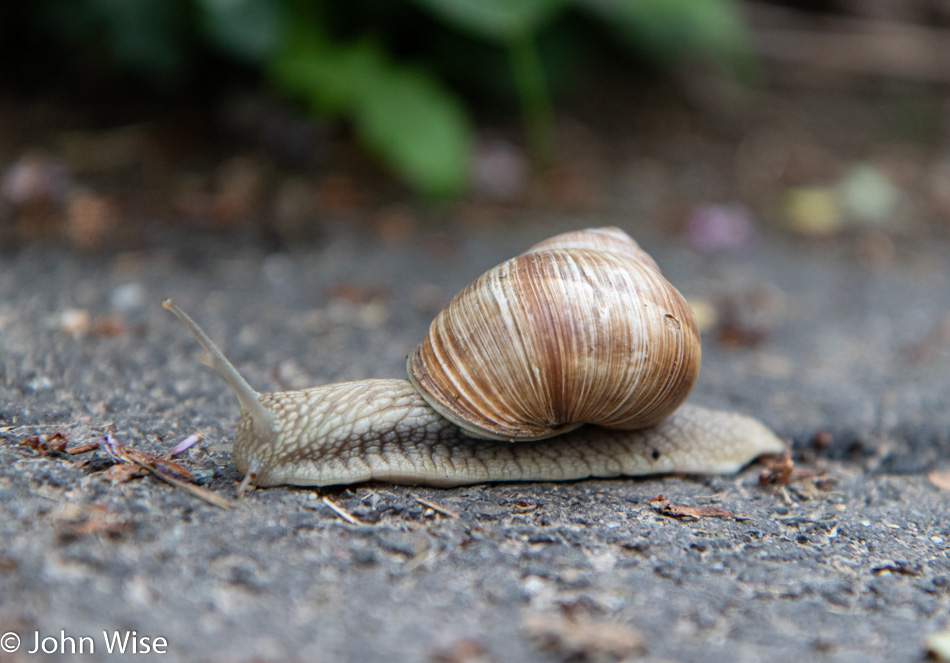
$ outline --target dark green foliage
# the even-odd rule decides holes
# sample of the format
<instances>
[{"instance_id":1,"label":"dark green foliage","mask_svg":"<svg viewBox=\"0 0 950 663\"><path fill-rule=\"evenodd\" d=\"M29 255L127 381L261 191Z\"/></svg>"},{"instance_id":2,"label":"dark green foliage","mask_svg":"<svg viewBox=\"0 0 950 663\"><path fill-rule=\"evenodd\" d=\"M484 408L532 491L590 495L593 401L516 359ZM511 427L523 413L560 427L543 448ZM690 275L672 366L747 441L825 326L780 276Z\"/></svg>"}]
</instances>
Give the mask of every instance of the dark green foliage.
<instances>
[{"instance_id":1,"label":"dark green foliage","mask_svg":"<svg viewBox=\"0 0 950 663\"><path fill-rule=\"evenodd\" d=\"M420 69L395 62L370 38L340 44L329 40L315 25L295 22L283 47L273 58L269 71L270 77L281 90L304 99L316 113L338 115L350 118L358 135L389 165L415 187L429 195L442 196L457 193L465 181L469 160L471 127L461 102L432 76Z\"/></svg>"},{"instance_id":2,"label":"dark green foliage","mask_svg":"<svg viewBox=\"0 0 950 663\"><path fill-rule=\"evenodd\" d=\"M84 56L100 59L149 76L160 83L181 78L185 75L188 63L187 29L190 22L188 0L49 0L34 4L42 22L58 37L69 45L78 44Z\"/></svg>"},{"instance_id":3,"label":"dark green foliage","mask_svg":"<svg viewBox=\"0 0 950 663\"><path fill-rule=\"evenodd\" d=\"M480 91L520 104L530 151L539 164L549 160L553 145L552 85L558 90L571 80L570 69L584 67L583 53L600 47L589 38L592 26L632 52L665 65L699 57L717 65L726 73L739 73L749 60L748 38L732 0L413 0L409 2L365 0L337 3L302 0L36 0L32 8L13 15L49 33L66 49L83 57L141 75L165 87L187 82L201 63L213 57L260 74L267 85L306 104L313 113L349 121L359 139L412 187L430 196L449 196L460 192L467 182L473 130L466 101ZM24 27L11 24L0 27L0 39Z\"/></svg>"},{"instance_id":4,"label":"dark green foliage","mask_svg":"<svg viewBox=\"0 0 950 663\"><path fill-rule=\"evenodd\" d=\"M264 62L280 47L285 31L286 15L284 3L271 0L193 0L200 14L200 25L204 33L216 44L224 50L250 62Z\"/></svg>"}]
</instances>

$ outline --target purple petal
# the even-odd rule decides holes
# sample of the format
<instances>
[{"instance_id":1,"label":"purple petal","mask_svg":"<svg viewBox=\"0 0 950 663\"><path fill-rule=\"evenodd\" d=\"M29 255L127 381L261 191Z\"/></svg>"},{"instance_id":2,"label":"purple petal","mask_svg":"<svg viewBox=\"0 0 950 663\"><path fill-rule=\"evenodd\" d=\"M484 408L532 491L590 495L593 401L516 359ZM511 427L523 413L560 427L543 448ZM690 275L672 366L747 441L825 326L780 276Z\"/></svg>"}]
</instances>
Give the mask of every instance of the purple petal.
<instances>
[{"instance_id":1,"label":"purple petal","mask_svg":"<svg viewBox=\"0 0 950 663\"><path fill-rule=\"evenodd\" d=\"M689 244L696 250L702 253L712 253L725 250L738 250L748 244L752 237L752 222L750 212L742 205L706 205L694 208L686 223L686 234Z\"/></svg>"},{"instance_id":2,"label":"purple petal","mask_svg":"<svg viewBox=\"0 0 950 663\"><path fill-rule=\"evenodd\" d=\"M199 434L194 434L189 436L180 442L171 450L170 454L173 456L179 454L195 445L203 439L203 435Z\"/></svg>"}]
</instances>

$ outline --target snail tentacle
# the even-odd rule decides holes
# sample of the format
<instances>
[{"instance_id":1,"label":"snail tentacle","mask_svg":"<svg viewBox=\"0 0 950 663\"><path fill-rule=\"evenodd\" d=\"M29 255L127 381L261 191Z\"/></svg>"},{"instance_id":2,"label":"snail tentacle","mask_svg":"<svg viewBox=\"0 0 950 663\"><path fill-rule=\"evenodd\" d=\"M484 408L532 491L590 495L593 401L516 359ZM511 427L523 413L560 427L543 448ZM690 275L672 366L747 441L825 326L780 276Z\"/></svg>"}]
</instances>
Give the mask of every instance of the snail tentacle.
<instances>
[{"instance_id":1,"label":"snail tentacle","mask_svg":"<svg viewBox=\"0 0 950 663\"><path fill-rule=\"evenodd\" d=\"M176 315L189 330L202 347L210 360L209 364L225 381L238 400L242 411L242 417L246 416L254 424L254 428L262 434L275 428L274 414L260 403L260 394L254 390L218 347L193 319L175 304L171 298L165 298L162 302L162 307Z\"/></svg>"}]
</instances>

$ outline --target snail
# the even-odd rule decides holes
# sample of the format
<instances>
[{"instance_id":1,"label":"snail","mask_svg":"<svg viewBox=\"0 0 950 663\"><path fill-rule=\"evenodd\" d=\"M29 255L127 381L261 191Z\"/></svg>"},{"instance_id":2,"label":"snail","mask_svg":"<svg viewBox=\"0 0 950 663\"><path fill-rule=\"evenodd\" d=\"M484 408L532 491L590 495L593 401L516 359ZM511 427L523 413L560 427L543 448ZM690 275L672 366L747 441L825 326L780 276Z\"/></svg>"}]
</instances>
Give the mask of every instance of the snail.
<instances>
[{"instance_id":1,"label":"snail","mask_svg":"<svg viewBox=\"0 0 950 663\"><path fill-rule=\"evenodd\" d=\"M448 486L498 481L575 479L663 473L733 473L759 455L783 452L783 443L761 421L739 414L684 404L700 366L699 333L687 303L635 241L616 227L570 232L548 239L483 274L458 294L435 318L423 342L410 354L407 364L409 379L371 379L276 393L257 393L195 322L167 298L162 305L178 316L204 348L213 366L237 397L241 411L232 450L235 466L245 476L242 485L331 485L370 481Z\"/></svg>"}]
</instances>

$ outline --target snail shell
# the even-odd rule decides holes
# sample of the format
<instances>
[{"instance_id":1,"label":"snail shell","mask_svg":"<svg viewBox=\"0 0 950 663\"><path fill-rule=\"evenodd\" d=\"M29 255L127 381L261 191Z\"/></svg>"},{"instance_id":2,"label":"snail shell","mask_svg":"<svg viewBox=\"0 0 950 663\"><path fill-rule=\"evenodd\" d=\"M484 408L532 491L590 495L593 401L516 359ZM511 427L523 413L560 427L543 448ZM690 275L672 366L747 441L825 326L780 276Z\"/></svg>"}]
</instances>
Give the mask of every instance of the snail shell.
<instances>
[{"instance_id":1,"label":"snail shell","mask_svg":"<svg viewBox=\"0 0 950 663\"><path fill-rule=\"evenodd\" d=\"M473 437L519 441L550 437L589 423L608 428L630 430L652 426L671 414L686 398L698 374L701 356L699 334L690 309L678 291L663 278L655 262L627 235L615 227L569 233L544 241L485 273L457 295L436 317L422 343L408 358L409 380L431 407Z\"/></svg>"}]
</instances>

